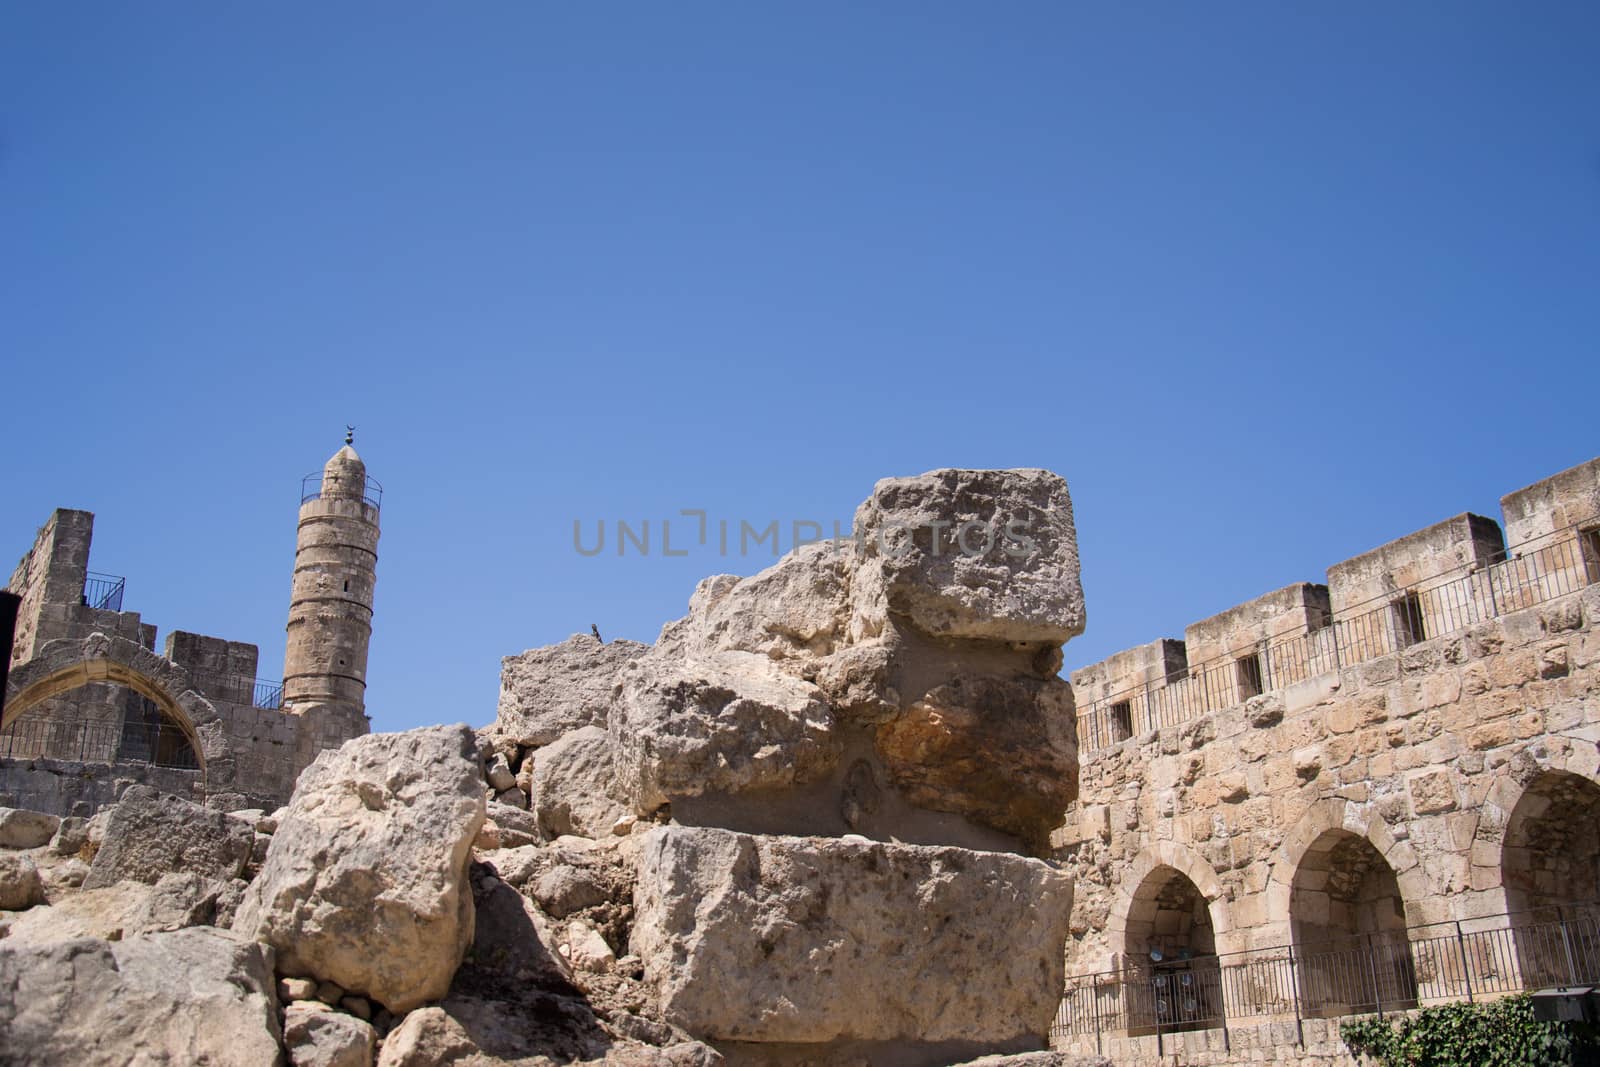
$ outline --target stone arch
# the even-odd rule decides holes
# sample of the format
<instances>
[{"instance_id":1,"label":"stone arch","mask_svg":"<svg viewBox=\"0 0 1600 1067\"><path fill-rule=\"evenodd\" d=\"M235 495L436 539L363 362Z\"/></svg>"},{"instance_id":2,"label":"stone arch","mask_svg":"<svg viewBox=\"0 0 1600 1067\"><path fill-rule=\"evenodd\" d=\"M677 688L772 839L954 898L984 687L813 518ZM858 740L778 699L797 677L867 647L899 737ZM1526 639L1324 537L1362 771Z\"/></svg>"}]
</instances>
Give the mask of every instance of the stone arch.
<instances>
[{"instance_id":1,"label":"stone arch","mask_svg":"<svg viewBox=\"0 0 1600 1067\"><path fill-rule=\"evenodd\" d=\"M1523 987L1562 985L1588 979L1600 964L1600 879L1600 752L1591 744L1573 744L1570 738L1543 738L1512 757L1506 772L1495 780L1484 803L1475 852L1479 859L1498 854L1498 868L1482 874L1497 876L1515 951L1515 964Z\"/></svg>"},{"instance_id":2,"label":"stone arch","mask_svg":"<svg viewBox=\"0 0 1600 1067\"><path fill-rule=\"evenodd\" d=\"M1136 1030L1155 1025L1166 1031L1199 1028L1216 1024L1222 1009L1217 941L1219 933L1226 936L1228 913L1221 883L1210 866L1191 850L1170 842L1161 842L1141 852L1121 882L1107 931L1121 960L1129 997L1129 1018Z\"/></svg>"},{"instance_id":3,"label":"stone arch","mask_svg":"<svg viewBox=\"0 0 1600 1067\"><path fill-rule=\"evenodd\" d=\"M1223 937L1232 930L1223 888L1213 869L1190 848L1164 840L1141 851L1122 877L1111 910L1106 930L1108 941L1115 950L1127 956L1130 917L1135 922L1134 935L1138 934L1141 914L1146 903L1158 896L1171 873L1183 875L1210 909L1213 937Z\"/></svg>"},{"instance_id":4,"label":"stone arch","mask_svg":"<svg viewBox=\"0 0 1600 1067\"><path fill-rule=\"evenodd\" d=\"M1521 819L1545 815L1550 801L1523 803L1533 789L1536 797L1561 781L1558 777L1539 785L1548 775L1563 775L1591 783L1600 783L1600 749L1591 743L1577 743L1566 737L1544 737L1513 754L1505 771L1493 781L1481 806L1474 841L1474 881L1500 893L1501 911L1516 912L1525 900L1519 898L1519 888L1507 886L1505 876L1508 868L1515 870L1521 857L1507 854L1507 835L1512 830L1513 815L1521 809ZM1600 896L1599 887L1588 896ZM1520 841L1510 847L1524 847ZM1567 899L1580 899L1581 894Z\"/></svg>"},{"instance_id":5,"label":"stone arch","mask_svg":"<svg viewBox=\"0 0 1600 1067\"><path fill-rule=\"evenodd\" d=\"M1330 831L1345 831L1368 842L1393 872L1408 922L1420 921L1412 912L1427 895L1427 885L1415 851L1408 841L1397 840L1387 824L1367 805L1359 805L1340 798L1329 798L1314 803L1296 823L1276 851L1267 891L1268 917L1281 942L1292 937L1291 903L1295 878L1306 857Z\"/></svg>"},{"instance_id":6,"label":"stone arch","mask_svg":"<svg viewBox=\"0 0 1600 1067\"><path fill-rule=\"evenodd\" d=\"M86 638L53 641L43 647L35 658L18 665L9 673L0 728L9 727L42 701L97 682L126 687L151 701L163 717L183 732L198 762L205 789L232 782L233 761L222 716L200 692L183 668L132 641L95 632Z\"/></svg>"},{"instance_id":7,"label":"stone arch","mask_svg":"<svg viewBox=\"0 0 1600 1067\"><path fill-rule=\"evenodd\" d=\"M1272 876L1275 893L1286 905L1286 925L1298 960L1297 977L1301 1002L1307 1014L1333 1016L1416 1006L1418 996L1418 976L1407 931L1407 907L1417 904L1425 888L1411 846L1395 840L1384 821L1372 817L1367 809L1341 800L1324 800L1313 806L1286 838ZM1402 873L1390 859L1391 855L1406 865Z\"/></svg>"}]
</instances>

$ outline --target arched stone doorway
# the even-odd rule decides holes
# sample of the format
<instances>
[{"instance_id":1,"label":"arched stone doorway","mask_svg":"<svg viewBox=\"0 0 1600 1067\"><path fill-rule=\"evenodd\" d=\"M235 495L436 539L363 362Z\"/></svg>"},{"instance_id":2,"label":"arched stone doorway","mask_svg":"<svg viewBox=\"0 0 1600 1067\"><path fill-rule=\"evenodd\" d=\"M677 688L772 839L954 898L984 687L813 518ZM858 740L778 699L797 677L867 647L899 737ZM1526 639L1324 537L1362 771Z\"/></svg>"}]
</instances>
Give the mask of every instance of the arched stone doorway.
<instances>
[{"instance_id":1,"label":"arched stone doorway","mask_svg":"<svg viewBox=\"0 0 1600 1067\"><path fill-rule=\"evenodd\" d=\"M1417 1004L1417 975L1406 930L1404 901L1396 874L1370 840L1345 828L1330 828L1315 838L1301 857L1292 879L1289 909L1303 1009L1310 1015L1332 1016L1413 1007Z\"/></svg>"},{"instance_id":2,"label":"arched stone doorway","mask_svg":"<svg viewBox=\"0 0 1600 1067\"><path fill-rule=\"evenodd\" d=\"M1134 1032L1189 1030L1221 1025L1223 1005L1211 902L1187 873L1164 863L1149 870L1130 894L1123 924L1124 987L1129 993L1128 1016Z\"/></svg>"},{"instance_id":3,"label":"arched stone doorway","mask_svg":"<svg viewBox=\"0 0 1600 1067\"><path fill-rule=\"evenodd\" d=\"M1517 965L1525 988L1593 981L1600 976L1600 877L1600 786L1587 777L1553 768L1538 774L1528 783L1507 818L1501 853L1502 879L1517 951Z\"/></svg>"},{"instance_id":4,"label":"arched stone doorway","mask_svg":"<svg viewBox=\"0 0 1600 1067\"><path fill-rule=\"evenodd\" d=\"M35 658L19 665L9 675L0 736L9 733L15 755L114 763L118 757L190 777L190 788L204 792L231 787L235 771L224 721L181 667L132 641L96 633L82 640L51 641ZM77 700L99 700L109 695L118 698L92 727L80 728L72 723L32 726L30 722L50 719L49 710ZM74 743L82 749L82 755L67 751ZM39 750L32 753L22 751L30 744ZM178 791L177 779L167 788Z\"/></svg>"},{"instance_id":5,"label":"arched stone doorway","mask_svg":"<svg viewBox=\"0 0 1600 1067\"><path fill-rule=\"evenodd\" d=\"M135 688L113 681L83 682L32 701L15 714L7 714L5 727L0 730L0 757L15 759L48 759L86 763L138 763L179 770L199 771L203 764L192 727L157 701Z\"/></svg>"}]
</instances>

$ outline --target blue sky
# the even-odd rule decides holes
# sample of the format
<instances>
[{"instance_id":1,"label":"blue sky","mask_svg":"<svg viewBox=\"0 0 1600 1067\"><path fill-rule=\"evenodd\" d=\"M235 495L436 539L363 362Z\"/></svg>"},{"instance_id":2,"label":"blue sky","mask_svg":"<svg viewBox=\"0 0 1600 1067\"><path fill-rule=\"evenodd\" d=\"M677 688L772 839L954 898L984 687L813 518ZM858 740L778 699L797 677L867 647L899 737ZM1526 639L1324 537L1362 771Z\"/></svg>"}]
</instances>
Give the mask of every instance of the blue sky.
<instances>
[{"instance_id":1,"label":"blue sky","mask_svg":"<svg viewBox=\"0 0 1600 1067\"><path fill-rule=\"evenodd\" d=\"M659 521L692 507L735 522L846 521L877 478L949 466L1043 466L1064 474L1075 496L1090 625L1065 651L1070 668L1160 635L1463 509L1495 515L1500 494L1594 456L1600 291L1600 6L1591 4L807 4L8 5L0 16L0 335L8 446L0 531L13 559L55 505L96 511L95 569L128 575L128 606L158 624L260 643L263 676L280 672L299 480L338 447L345 423L386 491L368 705L377 729L493 717L500 656L587 630L650 641L706 573L757 571L770 557L578 555L572 522Z\"/></svg>"}]
</instances>

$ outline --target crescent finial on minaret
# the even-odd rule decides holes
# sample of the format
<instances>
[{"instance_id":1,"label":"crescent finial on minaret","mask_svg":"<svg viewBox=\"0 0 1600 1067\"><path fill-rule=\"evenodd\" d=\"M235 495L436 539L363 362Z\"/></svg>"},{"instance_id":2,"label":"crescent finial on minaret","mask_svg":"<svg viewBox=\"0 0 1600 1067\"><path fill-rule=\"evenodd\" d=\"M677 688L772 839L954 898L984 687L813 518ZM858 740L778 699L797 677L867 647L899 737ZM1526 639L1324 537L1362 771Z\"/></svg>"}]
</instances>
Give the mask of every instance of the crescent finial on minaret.
<instances>
[{"instance_id":1,"label":"crescent finial on minaret","mask_svg":"<svg viewBox=\"0 0 1600 1067\"><path fill-rule=\"evenodd\" d=\"M347 431L345 439L345 445L353 445L353 439L355 427L351 425L347 424L346 429Z\"/></svg>"}]
</instances>

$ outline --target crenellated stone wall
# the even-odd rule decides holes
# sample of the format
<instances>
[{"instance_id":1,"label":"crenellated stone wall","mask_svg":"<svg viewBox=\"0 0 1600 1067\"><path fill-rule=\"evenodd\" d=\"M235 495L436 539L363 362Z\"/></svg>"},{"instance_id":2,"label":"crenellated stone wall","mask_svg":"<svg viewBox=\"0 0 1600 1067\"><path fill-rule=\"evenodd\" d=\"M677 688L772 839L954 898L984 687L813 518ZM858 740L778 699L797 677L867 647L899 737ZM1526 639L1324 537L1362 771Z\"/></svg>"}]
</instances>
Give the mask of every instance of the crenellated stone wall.
<instances>
[{"instance_id":1,"label":"crenellated stone wall","mask_svg":"<svg viewBox=\"0 0 1600 1067\"><path fill-rule=\"evenodd\" d=\"M1396 1008L1521 986L1543 973L1516 931L1600 898L1600 546L1600 459L1505 496L1509 548L1491 519L1464 514L1329 568L1327 584L1292 585L1188 627L1184 642L1163 639L1072 673L1079 714L1080 796L1052 843L1077 880L1067 974L1098 992L1064 1008L1060 1047L1093 1052L1096 1042L1082 1012L1094 1008L1102 1045L1117 1063L1159 1062L1154 1030L1119 1024L1117 1011L1179 960L1206 959L1210 974L1257 959L1287 960L1290 946L1301 959L1296 977L1230 985L1195 1012L1212 1018L1164 1034L1166 1056L1183 1048L1192 1063L1221 1064L1259 1060L1259 1035L1293 1017L1373 1011L1359 996L1335 995L1304 959L1355 944L1375 962L1375 996ZM1281 1062L1349 1063L1335 1043L1284 1051ZM1459 938L1463 966L1440 967L1431 940L1442 932ZM1511 963L1479 951L1495 934L1516 947ZM1234 1051L1222 1047L1222 1017ZM1194 982L1203 966L1184 963Z\"/></svg>"},{"instance_id":2,"label":"crenellated stone wall","mask_svg":"<svg viewBox=\"0 0 1600 1067\"><path fill-rule=\"evenodd\" d=\"M226 808L277 807L288 799L298 773L322 751L368 731L365 716L348 708L308 707L294 713L277 706L277 691L256 679L260 650L252 644L182 631L168 633L161 655L156 653L156 629L136 612L94 608L85 593L94 517L90 512L60 509L52 514L14 571L9 588L21 597L0 739L0 806L18 806L63 815L84 815L117 798L128 785L141 782Z\"/></svg>"}]
</instances>

